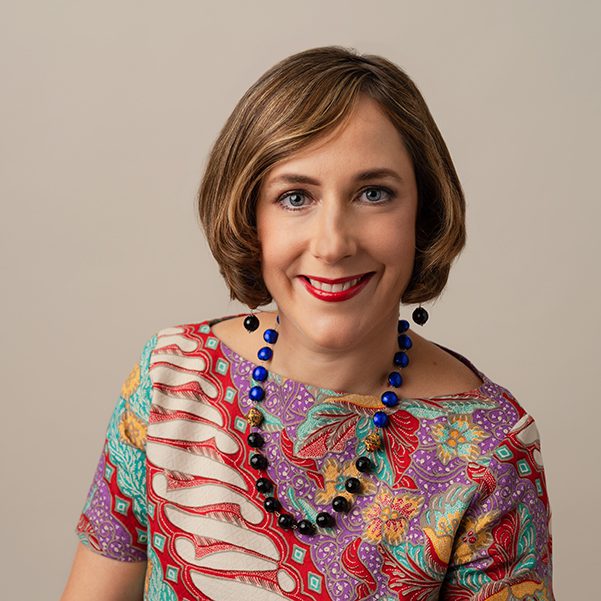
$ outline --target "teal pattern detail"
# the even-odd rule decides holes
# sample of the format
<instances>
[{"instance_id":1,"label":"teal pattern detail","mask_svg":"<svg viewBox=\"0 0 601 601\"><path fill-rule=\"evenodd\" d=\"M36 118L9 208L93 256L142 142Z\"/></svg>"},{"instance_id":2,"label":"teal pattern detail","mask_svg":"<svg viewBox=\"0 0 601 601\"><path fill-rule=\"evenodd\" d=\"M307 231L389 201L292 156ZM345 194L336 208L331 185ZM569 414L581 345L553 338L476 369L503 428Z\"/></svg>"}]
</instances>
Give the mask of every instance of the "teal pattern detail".
<instances>
[{"instance_id":1,"label":"teal pattern detail","mask_svg":"<svg viewBox=\"0 0 601 601\"><path fill-rule=\"evenodd\" d=\"M306 553L306 550L301 548L297 545L294 545L293 548L292 555L292 559L297 563L302 564L304 561Z\"/></svg>"},{"instance_id":2,"label":"teal pattern detail","mask_svg":"<svg viewBox=\"0 0 601 601\"><path fill-rule=\"evenodd\" d=\"M224 397L227 402L232 404L236 396L236 392L233 388L229 387L227 387Z\"/></svg>"},{"instance_id":3,"label":"teal pattern detail","mask_svg":"<svg viewBox=\"0 0 601 601\"><path fill-rule=\"evenodd\" d=\"M258 403L258 407L263 415L263 420L261 424L261 429L267 432L274 432L283 430L284 426L279 418L268 411Z\"/></svg>"},{"instance_id":4,"label":"teal pattern detail","mask_svg":"<svg viewBox=\"0 0 601 601\"><path fill-rule=\"evenodd\" d=\"M145 452L128 444L123 444L120 438L119 425L122 416L128 406L144 424L148 423L150 406L152 401L152 383L149 372L151 353L156 345L158 338L156 333L145 343L139 360L140 378L138 386L127 400L120 394L116 408L111 417L107 432L107 445L110 461L120 467L117 473L117 483L123 494L132 499L132 506L133 512L141 525L147 526L146 497L146 479Z\"/></svg>"},{"instance_id":5,"label":"teal pattern detail","mask_svg":"<svg viewBox=\"0 0 601 601\"><path fill-rule=\"evenodd\" d=\"M314 522L317 515L317 511L304 499L296 495L294 490L292 487L288 487L287 490L286 495L290 503L299 513L303 515L308 519Z\"/></svg>"},{"instance_id":6,"label":"teal pattern detail","mask_svg":"<svg viewBox=\"0 0 601 601\"><path fill-rule=\"evenodd\" d=\"M438 536L447 536L454 537L459 527L461 520L469 506L478 487L477 483L467 488L462 484L450 485L448 489L441 493L432 497L429 505L421 517L422 523L427 526Z\"/></svg>"},{"instance_id":7,"label":"teal pattern detail","mask_svg":"<svg viewBox=\"0 0 601 601\"><path fill-rule=\"evenodd\" d=\"M506 446L503 444L498 446L494 453L497 457L503 461L506 461L512 458L513 458L513 454L511 450Z\"/></svg>"},{"instance_id":8,"label":"teal pattern detail","mask_svg":"<svg viewBox=\"0 0 601 601\"><path fill-rule=\"evenodd\" d=\"M313 591L317 592L321 592L322 584L322 576L316 574L312 572L308 572L308 588Z\"/></svg>"},{"instance_id":9,"label":"teal pattern detail","mask_svg":"<svg viewBox=\"0 0 601 601\"><path fill-rule=\"evenodd\" d=\"M246 421L242 418L238 416L235 419L234 426L236 429L242 433L245 433L247 428L248 422Z\"/></svg>"},{"instance_id":10,"label":"teal pattern detail","mask_svg":"<svg viewBox=\"0 0 601 601\"><path fill-rule=\"evenodd\" d=\"M159 533L155 533L153 537L153 546L162 552L164 548L165 541L165 537Z\"/></svg>"},{"instance_id":11,"label":"teal pattern detail","mask_svg":"<svg viewBox=\"0 0 601 601\"><path fill-rule=\"evenodd\" d=\"M144 596L144 601L178 601L178 598L172 587L166 581L163 575L159 559L152 547L148 547L148 568L150 571L150 577L148 581L147 589Z\"/></svg>"},{"instance_id":12,"label":"teal pattern detail","mask_svg":"<svg viewBox=\"0 0 601 601\"><path fill-rule=\"evenodd\" d=\"M491 401L465 400L446 400L444 406L437 406L427 402L416 399L402 399L402 409L419 419L434 419L449 415L471 414L477 409L491 409Z\"/></svg>"}]
</instances>

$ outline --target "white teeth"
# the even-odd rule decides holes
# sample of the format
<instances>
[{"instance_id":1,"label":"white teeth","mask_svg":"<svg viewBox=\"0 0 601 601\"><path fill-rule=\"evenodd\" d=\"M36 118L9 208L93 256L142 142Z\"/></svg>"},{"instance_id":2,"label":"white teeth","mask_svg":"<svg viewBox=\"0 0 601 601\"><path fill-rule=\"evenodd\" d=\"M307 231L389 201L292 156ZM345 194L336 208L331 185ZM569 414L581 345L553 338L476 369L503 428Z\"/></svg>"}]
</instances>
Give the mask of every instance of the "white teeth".
<instances>
[{"instance_id":1,"label":"white teeth","mask_svg":"<svg viewBox=\"0 0 601 601\"><path fill-rule=\"evenodd\" d=\"M309 280L312 286L316 288L324 291L335 292L340 292L348 289L353 286L357 284L361 278L357 278L347 282L336 284L329 284L310 279Z\"/></svg>"}]
</instances>

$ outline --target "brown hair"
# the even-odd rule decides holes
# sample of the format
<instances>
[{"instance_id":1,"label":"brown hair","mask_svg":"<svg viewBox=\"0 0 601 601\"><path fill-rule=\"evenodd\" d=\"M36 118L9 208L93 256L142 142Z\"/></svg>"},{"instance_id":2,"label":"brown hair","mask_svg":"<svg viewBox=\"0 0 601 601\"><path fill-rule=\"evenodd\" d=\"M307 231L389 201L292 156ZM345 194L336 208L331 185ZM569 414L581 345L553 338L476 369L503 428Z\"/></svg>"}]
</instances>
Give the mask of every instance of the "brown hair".
<instances>
[{"instance_id":1,"label":"brown hair","mask_svg":"<svg viewBox=\"0 0 601 601\"><path fill-rule=\"evenodd\" d=\"M360 55L354 50L336 45L305 50L281 60L261 76L240 99L221 131L210 152L198 194L198 211L211 251L230 290L230 297L254 308L273 301L261 275L261 253L256 228L255 209L262 178L274 165L335 128L349 116L360 94L366 94L377 101L400 133L413 163L418 193L416 224L416 252L412 276L401 299L403 303L421 303L437 297L445 287L452 262L465 245L465 199L454 165L442 136L418 88L404 71L383 57L375 55Z\"/></svg>"}]
</instances>

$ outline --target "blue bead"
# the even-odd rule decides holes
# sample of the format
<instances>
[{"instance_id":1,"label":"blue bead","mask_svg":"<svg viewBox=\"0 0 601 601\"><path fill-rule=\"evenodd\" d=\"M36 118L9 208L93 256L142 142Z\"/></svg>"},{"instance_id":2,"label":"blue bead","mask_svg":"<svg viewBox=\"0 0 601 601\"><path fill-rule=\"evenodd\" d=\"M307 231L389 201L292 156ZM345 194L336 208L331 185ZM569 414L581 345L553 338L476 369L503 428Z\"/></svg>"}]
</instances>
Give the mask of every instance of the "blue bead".
<instances>
[{"instance_id":1,"label":"blue bead","mask_svg":"<svg viewBox=\"0 0 601 601\"><path fill-rule=\"evenodd\" d=\"M272 329L266 329L263 335L264 340L269 343L273 344L277 341L278 337L278 333L276 330Z\"/></svg>"},{"instance_id":2,"label":"blue bead","mask_svg":"<svg viewBox=\"0 0 601 601\"><path fill-rule=\"evenodd\" d=\"M408 330L410 326L409 322L404 319L402 319L398 321L398 332L399 334L404 332Z\"/></svg>"},{"instance_id":3,"label":"blue bead","mask_svg":"<svg viewBox=\"0 0 601 601\"><path fill-rule=\"evenodd\" d=\"M388 416L385 412L381 411L376 411L373 417L373 422L375 426L380 428L385 427L388 425Z\"/></svg>"},{"instance_id":4,"label":"blue bead","mask_svg":"<svg viewBox=\"0 0 601 601\"><path fill-rule=\"evenodd\" d=\"M262 401L265 396L265 392L263 388L259 386L254 386L250 388L249 394L249 398L254 401Z\"/></svg>"},{"instance_id":5,"label":"blue bead","mask_svg":"<svg viewBox=\"0 0 601 601\"><path fill-rule=\"evenodd\" d=\"M267 361L271 359L273 355L273 352L271 348L267 347L261 347L258 352L257 355L259 359L263 361Z\"/></svg>"},{"instance_id":6,"label":"blue bead","mask_svg":"<svg viewBox=\"0 0 601 601\"><path fill-rule=\"evenodd\" d=\"M384 405L388 407L392 407L398 405L399 401L398 397L395 392L391 391L385 391L381 396L381 400Z\"/></svg>"},{"instance_id":7,"label":"blue bead","mask_svg":"<svg viewBox=\"0 0 601 601\"><path fill-rule=\"evenodd\" d=\"M398 340L399 348L406 350L412 347L412 342L410 337L406 334L400 334L402 335L398 336Z\"/></svg>"},{"instance_id":8,"label":"blue bead","mask_svg":"<svg viewBox=\"0 0 601 601\"><path fill-rule=\"evenodd\" d=\"M395 353L394 357L394 361L393 361L396 366L405 367L409 364L409 358L407 354L403 351L400 351Z\"/></svg>"},{"instance_id":9,"label":"blue bead","mask_svg":"<svg viewBox=\"0 0 601 601\"><path fill-rule=\"evenodd\" d=\"M257 381L264 381L266 380L268 376L268 372L266 368L262 366L258 366L253 369L252 375L253 379Z\"/></svg>"},{"instance_id":10,"label":"blue bead","mask_svg":"<svg viewBox=\"0 0 601 601\"><path fill-rule=\"evenodd\" d=\"M395 387L399 387L403 384L403 379L400 373L398 372L390 372L389 376L388 377L388 382L391 386Z\"/></svg>"}]
</instances>

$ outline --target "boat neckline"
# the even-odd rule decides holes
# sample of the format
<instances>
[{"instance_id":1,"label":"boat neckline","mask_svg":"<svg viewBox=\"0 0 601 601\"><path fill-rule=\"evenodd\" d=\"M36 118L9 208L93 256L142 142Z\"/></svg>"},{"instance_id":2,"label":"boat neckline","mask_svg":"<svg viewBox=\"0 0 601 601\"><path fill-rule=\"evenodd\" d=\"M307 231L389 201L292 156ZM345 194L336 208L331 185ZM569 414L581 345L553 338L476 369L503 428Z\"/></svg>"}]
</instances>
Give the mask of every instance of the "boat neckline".
<instances>
[{"instance_id":1,"label":"boat neckline","mask_svg":"<svg viewBox=\"0 0 601 601\"><path fill-rule=\"evenodd\" d=\"M435 345L447 352L462 362L476 375L483 381L480 385L466 391L429 396L407 397L399 394L400 400L431 401L450 399L457 397L475 397L481 395L487 396L484 391L492 382L485 373L480 370L466 357L454 350L432 341ZM334 393L343 396L351 396L379 399L376 395L358 393L350 391L338 390L303 382L275 372L268 368L268 380L272 381L289 382L322 391ZM221 347L241 360L251 365L251 371L260 364L246 358L226 344L213 330L213 326L221 322L248 314L246 312L209 319L205 321L211 335L217 340Z\"/></svg>"}]
</instances>

